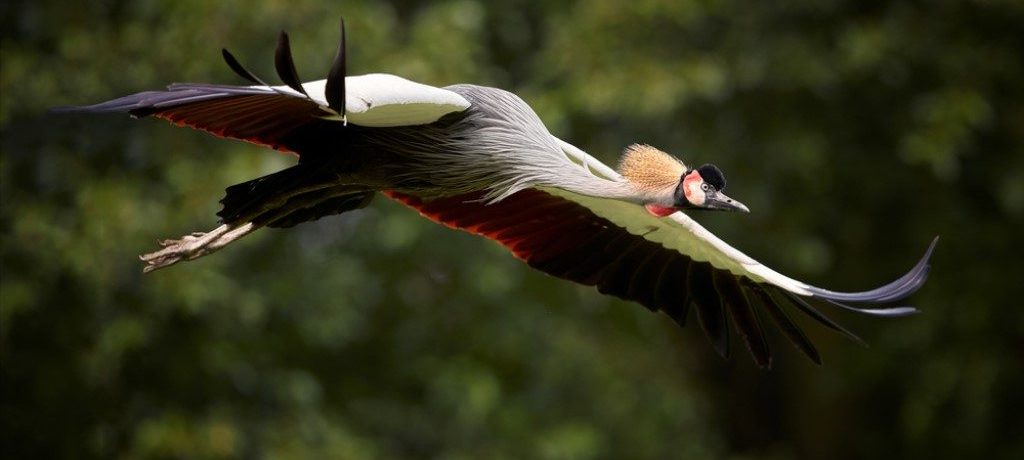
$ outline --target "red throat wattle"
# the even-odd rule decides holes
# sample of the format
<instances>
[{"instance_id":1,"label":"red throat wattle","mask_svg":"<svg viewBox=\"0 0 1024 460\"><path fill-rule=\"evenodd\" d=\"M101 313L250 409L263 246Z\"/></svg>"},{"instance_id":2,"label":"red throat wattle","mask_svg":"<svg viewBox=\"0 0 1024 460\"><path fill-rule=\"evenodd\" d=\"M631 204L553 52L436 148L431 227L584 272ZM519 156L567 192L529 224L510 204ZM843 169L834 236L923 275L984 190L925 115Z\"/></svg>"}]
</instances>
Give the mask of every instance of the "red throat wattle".
<instances>
[{"instance_id":1,"label":"red throat wattle","mask_svg":"<svg viewBox=\"0 0 1024 460\"><path fill-rule=\"evenodd\" d=\"M678 209L674 207L664 207L659 205L653 204L646 204L645 207L647 211L651 214L656 217L664 217L675 213Z\"/></svg>"}]
</instances>

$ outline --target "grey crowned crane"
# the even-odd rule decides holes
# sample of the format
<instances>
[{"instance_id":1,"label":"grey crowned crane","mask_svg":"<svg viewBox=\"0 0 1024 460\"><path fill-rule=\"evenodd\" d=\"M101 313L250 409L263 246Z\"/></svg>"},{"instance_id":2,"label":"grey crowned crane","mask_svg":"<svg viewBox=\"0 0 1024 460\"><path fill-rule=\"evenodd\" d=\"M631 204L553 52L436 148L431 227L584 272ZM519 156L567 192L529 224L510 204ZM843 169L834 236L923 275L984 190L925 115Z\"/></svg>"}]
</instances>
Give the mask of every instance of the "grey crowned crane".
<instances>
[{"instance_id":1,"label":"grey crowned crane","mask_svg":"<svg viewBox=\"0 0 1024 460\"><path fill-rule=\"evenodd\" d=\"M788 305L857 342L859 338L812 307L808 298L874 316L903 316L917 311L909 306L883 306L916 292L926 279L934 240L921 260L904 276L875 290L847 293L817 288L775 272L725 243L679 210L688 209L747 211L747 207L723 194L726 182L721 171L711 164L694 168L647 144L627 147L616 171L581 150L551 134L531 108L515 94L499 89L466 84L435 88L388 74L346 75L344 22L340 45L327 79L301 83L292 60L287 34L280 32L274 66L285 85L271 86L241 66L227 50L222 51L228 66L253 85L174 84L162 91L147 91L94 105L57 110L95 112L127 112L136 117L153 116L219 136L251 142L297 155L296 166L227 188L219 214L222 224L210 231L162 242L163 249L141 256L147 272L206 255L262 227L283 228L367 206L377 192L403 204L436 222L495 240L533 268L666 313L683 326L691 306L718 354L729 355L729 318L759 366L770 367L771 359L760 316L767 315L802 353L820 365L819 353L783 307Z\"/></svg>"}]
</instances>

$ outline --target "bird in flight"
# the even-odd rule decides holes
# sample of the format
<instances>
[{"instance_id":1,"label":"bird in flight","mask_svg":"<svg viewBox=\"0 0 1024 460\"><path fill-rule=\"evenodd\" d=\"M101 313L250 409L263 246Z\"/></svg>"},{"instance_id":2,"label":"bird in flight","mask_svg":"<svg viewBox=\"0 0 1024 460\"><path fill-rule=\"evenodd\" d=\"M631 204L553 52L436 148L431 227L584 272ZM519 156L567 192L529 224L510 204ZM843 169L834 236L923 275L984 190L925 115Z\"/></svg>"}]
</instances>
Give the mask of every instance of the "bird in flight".
<instances>
[{"instance_id":1,"label":"bird in flight","mask_svg":"<svg viewBox=\"0 0 1024 460\"><path fill-rule=\"evenodd\" d=\"M821 364L819 352L786 311L792 308L860 343L858 337L817 310L812 301L874 316L902 316L917 312L912 306L885 306L915 293L925 281L937 237L920 260L907 274L882 287L862 292L837 292L815 287L780 274L735 249L694 221L683 210L749 211L746 206L724 194L726 179L714 164L692 167L651 145L628 146L615 170L550 133L529 105L514 94L500 89L467 84L436 88L384 73L347 76L343 20L339 48L326 79L302 83L293 64L287 33L280 32L274 66L284 85L270 85L243 67L227 50L222 50L225 62L251 86L180 83L88 106L61 108L57 111L126 112L136 117L152 116L218 136L251 142L296 155L295 166L227 188L217 228L161 242L162 249L141 256L147 272L207 255L262 227L282 228L365 207L377 193L404 204L437 223L493 239L535 269L662 312L683 326L691 309L719 355L729 356L730 321L759 367L769 368L772 361L761 320L766 317L810 360Z\"/></svg>"}]
</instances>

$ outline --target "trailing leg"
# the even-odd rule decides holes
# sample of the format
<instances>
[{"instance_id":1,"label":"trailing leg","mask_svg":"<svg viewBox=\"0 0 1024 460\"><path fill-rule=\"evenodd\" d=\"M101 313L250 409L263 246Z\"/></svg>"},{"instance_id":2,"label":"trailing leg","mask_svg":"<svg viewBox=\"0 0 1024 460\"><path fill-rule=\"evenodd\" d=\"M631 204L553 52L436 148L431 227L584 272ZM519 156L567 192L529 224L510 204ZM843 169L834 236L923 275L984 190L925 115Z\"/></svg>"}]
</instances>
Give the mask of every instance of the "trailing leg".
<instances>
[{"instance_id":1,"label":"trailing leg","mask_svg":"<svg viewBox=\"0 0 1024 460\"><path fill-rule=\"evenodd\" d=\"M366 206L375 191L362 186L344 185L338 185L331 187L304 187L296 188L294 193L274 194L274 208L263 205L251 207L252 211L244 215L241 219L223 224L206 233L193 233L176 240L167 240L160 242L162 249L139 257L147 264L143 269L146 273L184 261L191 260L210 254L254 231L265 226L276 227L288 227L327 215L336 214Z\"/></svg>"}]
</instances>

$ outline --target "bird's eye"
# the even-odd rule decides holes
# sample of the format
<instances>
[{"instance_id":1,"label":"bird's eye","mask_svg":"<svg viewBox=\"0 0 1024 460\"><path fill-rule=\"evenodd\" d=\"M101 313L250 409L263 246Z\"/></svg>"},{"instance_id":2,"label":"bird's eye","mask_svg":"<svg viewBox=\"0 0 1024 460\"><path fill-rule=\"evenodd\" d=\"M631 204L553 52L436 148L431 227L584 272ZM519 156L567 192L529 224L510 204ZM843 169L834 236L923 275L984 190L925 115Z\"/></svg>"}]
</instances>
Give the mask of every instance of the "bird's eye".
<instances>
[{"instance_id":1,"label":"bird's eye","mask_svg":"<svg viewBox=\"0 0 1024 460\"><path fill-rule=\"evenodd\" d=\"M705 183L703 184L702 185L702 190L706 191L710 190L710 185L706 183Z\"/></svg>"}]
</instances>

